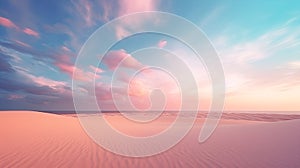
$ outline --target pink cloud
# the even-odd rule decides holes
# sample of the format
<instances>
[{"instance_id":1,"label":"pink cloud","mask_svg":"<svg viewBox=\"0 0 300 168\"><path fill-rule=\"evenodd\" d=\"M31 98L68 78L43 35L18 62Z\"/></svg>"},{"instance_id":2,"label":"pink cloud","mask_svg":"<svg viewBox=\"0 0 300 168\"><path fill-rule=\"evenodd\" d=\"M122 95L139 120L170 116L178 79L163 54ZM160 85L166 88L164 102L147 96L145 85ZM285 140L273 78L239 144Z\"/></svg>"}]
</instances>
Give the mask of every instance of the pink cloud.
<instances>
[{"instance_id":1,"label":"pink cloud","mask_svg":"<svg viewBox=\"0 0 300 168\"><path fill-rule=\"evenodd\" d=\"M157 46L160 48L162 48L166 46L167 45L167 41L166 40L162 40L158 42Z\"/></svg>"},{"instance_id":2,"label":"pink cloud","mask_svg":"<svg viewBox=\"0 0 300 168\"><path fill-rule=\"evenodd\" d=\"M72 65L70 58L70 56L63 54L65 55L61 55L57 56L56 61L54 64L55 66L59 68L60 71L67 74L72 78L73 74L73 73L75 69L74 65Z\"/></svg>"},{"instance_id":3,"label":"pink cloud","mask_svg":"<svg viewBox=\"0 0 300 168\"><path fill-rule=\"evenodd\" d=\"M119 10L119 16L124 15L131 13L147 11L152 11L157 10L158 2L160 1L156 0L142 0L144 1L138 0L133 0L129 1L121 0L119 2L120 9Z\"/></svg>"},{"instance_id":4,"label":"pink cloud","mask_svg":"<svg viewBox=\"0 0 300 168\"><path fill-rule=\"evenodd\" d=\"M33 81L40 86L45 86L49 87L54 90L60 93L64 93L66 90L65 91L66 84L65 82L52 80L41 76L41 77L30 76L30 77L32 80Z\"/></svg>"},{"instance_id":5,"label":"pink cloud","mask_svg":"<svg viewBox=\"0 0 300 168\"><path fill-rule=\"evenodd\" d=\"M176 83L169 75L159 71L153 70L150 73L150 70L147 70L147 73L142 73L133 79L129 81L127 93L129 95L132 102L134 106L140 109L145 110L149 108L153 110L160 109L164 106L166 110L167 109L179 109L181 100L181 96L180 91L177 87ZM160 90L161 95L156 92L152 92L156 90Z\"/></svg>"},{"instance_id":6,"label":"pink cloud","mask_svg":"<svg viewBox=\"0 0 300 168\"><path fill-rule=\"evenodd\" d=\"M18 29L16 30L21 31L21 29L17 26L10 20L6 18L2 17L0 17L0 25L5 26L3 27ZM22 30L25 34L37 37L39 37L39 33L29 28L26 28Z\"/></svg>"},{"instance_id":7,"label":"pink cloud","mask_svg":"<svg viewBox=\"0 0 300 168\"><path fill-rule=\"evenodd\" d=\"M76 67L75 66L64 63L56 63L55 65L63 72L67 74L73 79L83 81L93 81L94 78L100 78L100 75L96 74L101 72L103 71L99 68L91 69L96 72L85 71ZM72 74L74 73L75 75Z\"/></svg>"},{"instance_id":8,"label":"pink cloud","mask_svg":"<svg viewBox=\"0 0 300 168\"><path fill-rule=\"evenodd\" d=\"M103 63L108 66L109 69L113 70L117 68L118 66L128 68L135 69L139 69L144 67L144 65L142 64L134 58L124 50L114 50L116 51L111 51L105 55L103 59Z\"/></svg>"},{"instance_id":9,"label":"pink cloud","mask_svg":"<svg viewBox=\"0 0 300 168\"><path fill-rule=\"evenodd\" d=\"M45 86L51 88L53 92L54 91L58 93L64 93L69 92L65 89L67 88L67 83L65 82L53 80L42 76L35 76L31 74L22 72L20 73L23 75L31 81L37 86Z\"/></svg>"},{"instance_id":10,"label":"pink cloud","mask_svg":"<svg viewBox=\"0 0 300 168\"><path fill-rule=\"evenodd\" d=\"M148 69L146 68L135 76L128 76L128 74L124 73L120 73L118 77L120 79L126 84L125 89L124 87L125 92L123 92L123 93L126 98L127 94L132 100L133 104L138 105L140 109L141 108L146 110L149 104L150 103L144 103L150 101L150 97L155 98L152 100L154 100L153 105L162 103L160 102L155 102L155 100L154 99L159 100L163 100L157 96L160 96L158 95L152 95L152 91L155 89L159 89L164 95L166 102L165 102L170 108L172 103L174 105L171 107L175 107L174 104L176 105L175 101L179 100L180 95L180 91L177 86L176 81L174 81L172 77L171 77L167 74L163 72L158 70Z\"/></svg>"},{"instance_id":11,"label":"pink cloud","mask_svg":"<svg viewBox=\"0 0 300 168\"><path fill-rule=\"evenodd\" d=\"M33 36L38 38L39 37L39 33L29 28L25 28L23 31L25 34Z\"/></svg>"},{"instance_id":12,"label":"pink cloud","mask_svg":"<svg viewBox=\"0 0 300 168\"><path fill-rule=\"evenodd\" d=\"M116 1L117 5L112 1L98 1L97 5L101 7L101 12L102 10L101 16L97 16L98 12L94 12L93 17L94 15L94 21L97 18L103 21L108 21L112 18L113 18L125 15L132 13L147 11L153 11L158 10L158 5L159 7L160 0L132 0L128 1L124 0L118 0ZM78 4L80 4L80 8L83 8L80 10L78 10L81 15L83 16L88 14L88 11L92 13L94 11L90 10L87 10L88 8L86 7L88 3L84 1L79 1Z\"/></svg>"},{"instance_id":13,"label":"pink cloud","mask_svg":"<svg viewBox=\"0 0 300 168\"><path fill-rule=\"evenodd\" d=\"M64 72L71 76L73 75L74 67L74 66L62 63L56 63L55 65L63 72Z\"/></svg>"},{"instance_id":14,"label":"pink cloud","mask_svg":"<svg viewBox=\"0 0 300 168\"><path fill-rule=\"evenodd\" d=\"M0 25L4 26L5 27L18 29L18 27L10 20L6 18L2 17L0 17Z\"/></svg>"},{"instance_id":15,"label":"pink cloud","mask_svg":"<svg viewBox=\"0 0 300 168\"><path fill-rule=\"evenodd\" d=\"M144 70L143 70L135 76L131 76L123 71L118 72L117 77L120 81L125 82L119 85L121 83L116 83L116 85L112 85L104 84L97 85L96 90L97 98L100 104L104 101L110 101L114 98L115 101L118 101L119 107L126 109L132 109L132 105L136 108L143 110L146 110L151 107L153 110L157 109L161 109L164 104L166 109L179 109L181 97L180 91L177 87L176 81L171 77L167 74L159 70L145 68ZM153 92L154 89L159 89L163 94L155 94L158 92ZM114 96L112 98L112 92ZM129 101L132 103L130 105Z\"/></svg>"}]
</instances>

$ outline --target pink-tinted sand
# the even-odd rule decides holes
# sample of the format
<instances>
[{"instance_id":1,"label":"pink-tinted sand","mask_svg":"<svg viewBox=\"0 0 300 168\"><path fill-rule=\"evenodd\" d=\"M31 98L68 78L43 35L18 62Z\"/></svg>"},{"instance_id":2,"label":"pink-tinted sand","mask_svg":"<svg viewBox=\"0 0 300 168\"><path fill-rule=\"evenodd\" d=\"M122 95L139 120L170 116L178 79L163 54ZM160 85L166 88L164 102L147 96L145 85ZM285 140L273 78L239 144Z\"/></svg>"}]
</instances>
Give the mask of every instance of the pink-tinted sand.
<instances>
[{"instance_id":1,"label":"pink-tinted sand","mask_svg":"<svg viewBox=\"0 0 300 168\"><path fill-rule=\"evenodd\" d=\"M197 119L196 124L184 139L174 147L167 151L157 155L143 158L133 158L117 155L103 149L90 139L83 130L77 118L76 117L25 111L12 111L8 112L0 112L0 167L146 167L256 167L300 167L300 119L284 121L269 122L223 119L214 133L205 143L199 144L197 140L203 119ZM115 124L114 126L121 131L134 136L147 136L161 131L173 118L167 117L150 129L146 127L138 127L129 124L122 120L121 116L116 115L114 116L107 116L108 120Z\"/></svg>"}]
</instances>

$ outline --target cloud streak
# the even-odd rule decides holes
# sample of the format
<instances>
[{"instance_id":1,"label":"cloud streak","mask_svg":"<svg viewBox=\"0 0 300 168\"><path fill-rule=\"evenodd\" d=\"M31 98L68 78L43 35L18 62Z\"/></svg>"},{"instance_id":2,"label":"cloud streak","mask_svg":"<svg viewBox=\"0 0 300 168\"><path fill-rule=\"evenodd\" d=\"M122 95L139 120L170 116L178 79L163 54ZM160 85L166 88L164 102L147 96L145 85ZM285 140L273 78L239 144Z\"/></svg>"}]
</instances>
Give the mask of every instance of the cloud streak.
<instances>
[{"instance_id":1,"label":"cloud streak","mask_svg":"<svg viewBox=\"0 0 300 168\"><path fill-rule=\"evenodd\" d=\"M5 26L3 27L18 29L18 27L10 20L8 18L0 17L0 25Z\"/></svg>"},{"instance_id":2,"label":"cloud streak","mask_svg":"<svg viewBox=\"0 0 300 168\"><path fill-rule=\"evenodd\" d=\"M16 24L7 18L1 17L0 15L0 25L5 26L3 27L11 28L15 29L19 31L21 30ZM24 33L28 35L33 36L38 38L39 37L39 33L29 28L25 28L21 31Z\"/></svg>"},{"instance_id":3,"label":"cloud streak","mask_svg":"<svg viewBox=\"0 0 300 168\"><path fill-rule=\"evenodd\" d=\"M39 38L39 33L29 28L25 28L23 31L25 34Z\"/></svg>"}]
</instances>

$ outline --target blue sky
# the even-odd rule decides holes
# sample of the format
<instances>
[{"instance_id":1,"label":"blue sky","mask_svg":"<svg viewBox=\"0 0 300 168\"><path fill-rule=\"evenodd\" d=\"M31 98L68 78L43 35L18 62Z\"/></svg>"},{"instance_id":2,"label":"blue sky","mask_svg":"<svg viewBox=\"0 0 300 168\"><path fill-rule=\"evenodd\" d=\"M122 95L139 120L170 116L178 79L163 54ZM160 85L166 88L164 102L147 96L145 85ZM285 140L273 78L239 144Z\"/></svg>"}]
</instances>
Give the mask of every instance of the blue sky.
<instances>
[{"instance_id":1,"label":"blue sky","mask_svg":"<svg viewBox=\"0 0 300 168\"><path fill-rule=\"evenodd\" d=\"M214 46L223 64L226 81L226 110L287 110L300 111L300 106L297 100L300 94L300 17L299 1L285 1L281 0L269 1L170 1L149 0L128 2L120 0L106 1L102 0L96 1L41 1L28 0L20 1L0 1L0 109L66 110L73 109L71 86L73 70L77 70L82 74L77 79L90 82L96 72L97 91L98 101L107 109L114 109L109 82L115 69L114 65L121 58L128 58L127 64L120 70L118 86L120 96L128 94L121 89L128 81L124 79L132 73L129 72L144 66L151 61L172 66L172 60L168 56L159 58L150 56L143 58L130 54L140 48L151 47L162 48L176 53L192 67L199 89L199 94L202 98L203 109L209 108L210 91L209 80L204 71L203 65L197 64L192 55L191 51L175 39L161 34L142 34L124 39L114 46L108 54L109 58L98 67L82 70L74 66L77 55L85 41L91 36L93 32L106 23L120 16L136 12L151 11L161 11L173 13L187 19L202 29ZM174 93L173 84L166 81L164 75L153 72L155 77L144 78L140 76L129 91L139 107L144 105L144 96L148 93L147 89L159 85L169 93ZM120 36L125 31L121 29L114 32L116 37ZM174 100L170 100L170 108L175 108ZM89 92L88 88L77 86L85 92ZM152 81L160 81L161 83L150 82L145 79ZM132 25L139 25L135 21Z\"/></svg>"}]
</instances>

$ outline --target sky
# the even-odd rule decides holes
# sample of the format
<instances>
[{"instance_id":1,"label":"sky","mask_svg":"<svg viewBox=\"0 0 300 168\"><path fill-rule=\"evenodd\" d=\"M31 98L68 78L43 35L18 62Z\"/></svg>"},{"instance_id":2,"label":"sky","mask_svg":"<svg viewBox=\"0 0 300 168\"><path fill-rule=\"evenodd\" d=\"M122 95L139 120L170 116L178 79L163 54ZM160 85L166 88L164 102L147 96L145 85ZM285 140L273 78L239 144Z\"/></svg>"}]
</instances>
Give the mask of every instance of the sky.
<instances>
[{"instance_id":1,"label":"sky","mask_svg":"<svg viewBox=\"0 0 300 168\"><path fill-rule=\"evenodd\" d=\"M96 99L101 109L108 110L116 110L116 104L122 106L129 103L125 99L129 98L137 110L151 109L151 104L161 108L164 101L164 108L170 110L179 109L182 93L186 94L191 104L198 103L201 110L209 110L212 94L210 78L203 64L191 49L177 39L162 34L150 33L138 34L123 38L136 28L140 28L143 20L128 20L119 27L111 30L113 38L120 41L111 47L97 66L91 65L84 69L75 66L76 59L83 45L98 28L121 16L138 12L151 11L157 11L168 12L185 18L200 28L211 42L219 56L223 66L225 78L225 110L267 111L300 111L300 2L295 0L253 1L204 1L198 0L190 1L156 0L134 0L130 1L120 0L107 1L103 0L90 1L80 0L47 1L21 0L0 1L0 110L24 109L29 110L74 110L72 94L72 80L88 83L95 82ZM149 66L164 67L185 80L186 84L183 88L178 88L178 81L171 75L158 69L149 68ZM93 89L82 84L73 87L87 96L87 105ZM132 29L125 29L124 25L130 25ZM99 44L106 40L100 39ZM171 24L169 29L175 29ZM194 80L186 79L192 76ZM75 70L77 75L73 76ZM161 90L156 92L152 90Z\"/></svg>"}]
</instances>

